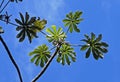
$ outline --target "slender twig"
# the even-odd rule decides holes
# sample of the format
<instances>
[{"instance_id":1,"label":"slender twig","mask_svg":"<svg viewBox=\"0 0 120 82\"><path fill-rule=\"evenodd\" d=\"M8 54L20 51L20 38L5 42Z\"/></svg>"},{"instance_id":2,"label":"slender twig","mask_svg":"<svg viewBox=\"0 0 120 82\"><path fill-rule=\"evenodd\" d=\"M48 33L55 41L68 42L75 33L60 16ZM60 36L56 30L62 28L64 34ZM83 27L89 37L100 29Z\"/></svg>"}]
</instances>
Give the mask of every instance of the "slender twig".
<instances>
[{"instance_id":1,"label":"slender twig","mask_svg":"<svg viewBox=\"0 0 120 82\"><path fill-rule=\"evenodd\" d=\"M78 44L70 44L70 46L79 47L83 46L82 45Z\"/></svg>"},{"instance_id":2,"label":"slender twig","mask_svg":"<svg viewBox=\"0 0 120 82\"><path fill-rule=\"evenodd\" d=\"M20 82L23 82L21 74L19 68L14 59L12 56L12 54L11 54L9 49L2 37L0 34L0 40L5 48L7 52L9 57L16 69L19 76Z\"/></svg>"},{"instance_id":3,"label":"slender twig","mask_svg":"<svg viewBox=\"0 0 120 82\"><path fill-rule=\"evenodd\" d=\"M66 32L65 34L67 35L68 31L69 31L70 27L69 27Z\"/></svg>"},{"instance_id":4,"label":"slender twig","mask_svg":"<svg viewBox=\"0 0 120 82\"><path fill-rule=\"evenodd\" d=\"M54 50L53 49L57 47L55 46L53 47L48 51Z\"/></svg>"},{"instance_id":5,"label":"slender twig","mask_svg":"<svg viewBox=\"0 0 120 82\"><path fill-rule=\"evenodd\" d=\"M14 26L20 26L11 22L0 19L1 21L5 22Z\"/></svg>"},{"instance_id":6,"label":"slender twig","mask_svg":"<svg viewBox=\"0 0 120 82\"><path fill-rule=\"evenodd\" d=\"M0 8L1 8L4 2L4 0L2 0L1 5L0 3Z\"/></svg>"},{"instance_id":7,"label":"slender twig","mask_svg":"<svg viewBox=\"0 0 120 82\"><path fill-rule=\"evenodd\" d=\"M46 64L41 71L32 81L32 82L36 82L42 75L46 70L56 55L59 50L61 46L62 45L58 45L58 46L55 51L54 53L50 58Z\"/></svg>"},{"instance_id":8,"label":"slender twig","mask_svg":"<svg viewBox=\"0 0 120 82\"><path fill-rule=\"evenodd\" d=\"M47 36L47 34L45 32L41 31L40 31L43 35Z\"/></svg>"},{"instance_id":9,"label":"slender twig","mask_svg":"<svg viewBox=\"0 0 120 82\"><path fill-rule=\"evenodd\" d=\"M2 12L7 6L10 2L10 0L8 0L8 1L5 5L0 12L1 14Z\"/></svg>"}]
</instances>

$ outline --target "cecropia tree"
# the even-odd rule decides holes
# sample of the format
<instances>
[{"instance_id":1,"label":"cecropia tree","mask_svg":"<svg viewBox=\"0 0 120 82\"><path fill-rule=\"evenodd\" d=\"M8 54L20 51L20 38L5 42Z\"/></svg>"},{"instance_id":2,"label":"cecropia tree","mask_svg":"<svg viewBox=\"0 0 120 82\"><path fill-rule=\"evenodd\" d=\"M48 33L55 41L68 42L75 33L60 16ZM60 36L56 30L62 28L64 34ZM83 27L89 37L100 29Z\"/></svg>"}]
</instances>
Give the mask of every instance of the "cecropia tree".
<instances>
[{"instance_id":1,"label":"cecropia tree","mask_svg":"<svg viewBox=\"0 0 120 82\"><path fill-rule=\"evenodd\" d=\"M26 38L28 39L29 43L32 43L32 40L36 39L34 38L39 38L38 33L40 33L45 37L48 42L48 43L52 45L52 48L51 48L45 44L43 44L30 51L29 55L31 58L31 60L29 60L37 66L40 66L42 69L40 73L34 77L33 76L32 82L36 82L44 73L54 58L56 57L56 62L57 62L63 65L70 65L72 61L73 62L76 62L76 51L74 50L74 46L76 46L81 50L79 51L84 51L86 52L85 55L86 58L89 58L90 55L93 55L94 59L97 60L100 58L103 59L104 55L104 53L106 53L108 52L107 47L108 49L108 45L106 42L102 42L102 34L100 34L97 36L92 32L91 31L90 36L87 34L83 35L85 36L85 39L81 39L81 41L85 42L85 44L78 44L80 43L71 44L71 42L67 40L68 36L67 37L68 33L72 35L74 35L73 33L75 32L80 33L80 28L78 28L78 25L84 20L81 17L83 13L83 12L78 10L78 11L67 13L65 19L63 19L64 27L60 27L55 25L52 25L48 28L46 28L47 20L43 19L40 19L40 17L31 17L28 12L24 13L18 13L19 15L20 16L14 19L11 19L11 16L13 16L13 15L9 15L7 11L5 13L3 12L9 3L18 3L23 1L21 0L7 0L9 1L5 4L2 4L6 2L3 0L1 0L0 5L0 18L1 22L5 22L5 24L10 24L14 26L18 32L16 35L16 39L17 37L19 42L23 42L25 39ZM19 76L20 82L23 82L22 76L20 70L13 57L9 49L2 36L3 33L5 33L4 30L7 30L4 27L0 26L0 42L2 43L6 50L12 62L16 69ZM15 22L11 22L10 19L12 20L15 20Z\"/></svg>"}]
</instances>

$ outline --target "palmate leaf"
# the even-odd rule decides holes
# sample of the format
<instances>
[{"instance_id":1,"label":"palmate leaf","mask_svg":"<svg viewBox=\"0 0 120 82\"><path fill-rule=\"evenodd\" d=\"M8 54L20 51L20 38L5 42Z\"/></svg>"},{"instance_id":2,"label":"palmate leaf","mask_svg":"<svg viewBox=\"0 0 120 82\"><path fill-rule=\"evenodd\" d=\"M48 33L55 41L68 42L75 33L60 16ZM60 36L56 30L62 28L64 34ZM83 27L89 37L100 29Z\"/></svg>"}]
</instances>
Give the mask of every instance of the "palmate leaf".
<instances>
[{"instance_id":1,"label":"palmate leaf","mask_svg":"<svg viewBox=\"0 0 120 82\"><path fill-rule=\"evenodd\" d=\"M23 24L25 24L25 20L27 19L24 19L24 15L23 17L22 13L19 13Z\"/></svg>"},{"instance_id":2,"label":"palmate leaf","mask_svg":"<svg viewBox=\"0 0 120 82\"><path fill-rule=\"evenodd\" d=\"M92 47L92 52L94 59L98 60L99 58L99 56L93 48Z\"/></svg>"},{"instance_id":3,"label":"palmate leaf","mask_svg":"<svg viewBox=\"0 0 120 82\"><path fill-rule=\"evenodd\" d=\"M90 46L87 45L83 45L80 50L84 51Z\"/></svg>"},{"instance_id":4,"label":"palmate leaf","mask_svg":"<svg viewBox=\"0 0 120 82\"><path fill-rule=\"evenodd\" d=\"M26 36L24 29L20 37L19 42L22 42L25 38L25 34Z\"/></svg>"},{"instance_id":5,"label":"palmate leaf","mask_svg":"<svg viewBox=\"0 0 120 82\"><path fill-rule=\"evenodd\" d=\"M47 24L47 21L43 19L44 20L37 20L33 23L35 27L38 27L38 29L34 31L40 31L44 29L46 24Z\"/></svg>"},{"instance_id":6,"label":"palmate leaf","mask_svg":"<svg viewBox=\"0 0 120 82\"><path fill-rule=\"evenodd\" d=\"M86 58L88 58L89 57L91 52L91 48L89 48L86 53Z\"/></svg>"},{"instance_id":7,"label":"palmate leaf","mask_svg":"<svg viewBox=\"0 0 120 82\"><path fill-rule=\"evenodd\" d=\"M82 12L80 11L76 11L75 13L71 12L68 14L67 14L65 19L63 20L64 24L65 27L69 27L68 28L71 34L73 31L73 30L77 32L80 32L80 29L76 26L84 19L80 18L82 14Z\"/></svg>"},{"instance_id":8,"label":"palmate leaf","mask_svg":"<svg viewBox=\"0 0 120 82\"><path fill-rule=\"evenodd\" d=\"M16 19L14 20L20 25L24 24L20 21L21 20Z\"/></svg>"},{"instance_id":9,"label":"palmate leaf","mask_svg":"<svg viewBox=\"0 0 120 82\"><path fill-rule=\"evenodd\" d=\"M33 49L35 50L31 52L30 51L29 56L32 56L31 61L33 64L34 62L36 66L40 65L41 67L45 67L44 66L47 62L50 57L50 53L47 46L44 44L40 46L35 49Z\"/></svg>"},{"instance_id":10,"label":"palmate leaf","mask_svg":"<svg viewBox=\"0 0 120 82\"><path fill-rule=\"evenodd\" d=\"M85 36L85 39L80 40L84 42L87 43L81 46L81 50L83 51L87 50L86 53L86 58L88 58L89 57L91 52L92 52L94 59L98 60L99 58L103 58L104 56L103 57L104 53L107 53L109 51L107 50L108 44L104 42L101 42L102 38L102 34L99 34L97 38L96 35L93 33L92 32L90 38L87 34L83 35Z\"/></svg>"},{"instance_id":11,"label":"palmate leaf","mask_svg":"<svg viewBox=\"0 0 120 82\"><path fill-rule=\"evenodd\" d=\"M59 54L58 52L57 62L62 64L63 65L67 64L70 65L71 61L75 62L76 60L76 56L73 48L70 47L70 45L66 45L64 43L60 49Z\"/></svg>"},{"instance_id":12,"label":"palmate leaf","mask_svg":"<svg viewBox=\"0 0 120 82\"><path fill-rule=\"evenodd\" d=\"M102 34L99 34L95 41L95 42L99 42L102 38Z\"/></svg>"},{"instance_id":13,"label":"palmate leaf","mask_svg":"<svg viewBox=\"0 0 120 82\"><path fill-rule=\"evenodd\" d=\"M91 35L91 39L93 42L96 37L94 33L92 31Z\"/></svg>"},{"instance_id":14,"label":"palmate leaf","mask_svg":"<svg viewBox=\"0 0 120 82\"><path fill-rule=\"evenodd\" d=\"M25 16L24 17L22 13L19 13L20 15L21 20L17 19L15 19L16 23L18 23L19 24L16 29L17 31L21 31L17 34L17 38L19 38L19 42L25 41L24 40L26 36L27 36L30 43L31 43L33 38L36 37L34 38L38 38L37 33L38 32L39 32L45 27L46 21L45 20L41 20L40 23L37 19L36 21L36 17L30 17L28 13L26 12Z\"/></svg>"},{"instance_id":15,"label":"palmate leaf","mask_svg":"<svg viewBox=\"0 0 120 82\"><path fill-rule=\"evenodd\" d=\"M26 13L25 18L25 20L26 18L25 23L28 23L29 17L30 17L27 11Z\"/></svg>"},{"instance_id":16,"label":"palmate leaf","mask_svg":"<svg viewBox=\"0 0 120 82\"><path fill-rule=\"evenodd\" d=\"M55 25L52 25L50 30L50 28L48 28L47 27L46 32L49 33L46 37L47 38L49 42L54 42L58 43L62 41L63 41L66 36L62 29L62 28L59 27L57 31L57 29Z\"/></svg>"}]
</instances>

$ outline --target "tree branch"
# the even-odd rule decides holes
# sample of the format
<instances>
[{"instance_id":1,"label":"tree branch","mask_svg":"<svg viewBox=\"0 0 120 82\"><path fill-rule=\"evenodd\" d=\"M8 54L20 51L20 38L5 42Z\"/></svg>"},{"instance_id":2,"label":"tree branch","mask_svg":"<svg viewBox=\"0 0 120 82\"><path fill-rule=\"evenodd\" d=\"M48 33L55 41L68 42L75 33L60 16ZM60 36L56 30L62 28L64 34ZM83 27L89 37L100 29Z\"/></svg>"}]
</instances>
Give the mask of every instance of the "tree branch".
<instances>
[{"instance_id":1,"label":"tree branch","mask_svg":"<svg viewBox=\"0 0 120 82\"><path fill-rule=\"evenodd\" d=\"M1 14L2 12L7 6L10 2L10 0L8 0L8 1L5 5L0 12Z\"/></svg>"},{"instance_id":2,"label":"tree branch","mask_svg":"<svg viewBox=\"0 0 120 82\"><path fill-rule=\"evenodd\" d=\"M11 55L10 51L7 46L1 35L0 36L0 40L5 48L7 52L9 57L16 69L19 76L20 82L24 82L22 80L22 78L19 68L14 59L12 56L12 53Z\"/></svg>"},{"instance_id":3,"label":"tree branch","mask_svg":"<svg viewBox=\"0 0 120 82\"><path fill-rule=\"evenodd\" d=\"M43 35L47 36L47 34L42 31L40 31Z\"/></svg>"},{"instance_id":4,"label":"tree branch","mask_svg":"<svg viewBox=\"0 0 120 82\"><path fill-rule=\"evenodd\" d=\"M11 22L0 19L2 21L10 24L14 26L20 26Z\"/></svg>"},{"instance_id":5,"label":"tree branch","mask_svg":"<svg viewBox=\"0 0 120 82\"><path fill-rule=\"evenodd\" d=\"M69 31L70 27L69 27L66 32L66 34L65 32L66 36Z\"/></svg>"},{"instance_id":6,"label":"tree branch","mask_svg":"<svg viewBox=\"0 0 120 82\"><path fill-rule=\"evenodd\" d=\"M0 3L0 8L1 8L4 2L4 0L2 0L1 5Z\"/></svg>"},{"instance_id":7,"label":"tree branch","mask_svg":"<svg viewBox=\"0 0 120 82\"><path fill-rule=\"evenodd\" d=\"M83 46L82 45L76 44L70 44L70 46L79 47Z\"/></svg>"},{"instance_id":8,"label":"tree branch","mask_svg":"<svg viewBox=\"0 0 120 82\"><path fill-rule=\"evenodd\" d=\"M55 51L54 53L50 58L46 64L41 71L32 81L32 82L36 82L36 80L38 80L46 70L56 55L59 50L61 46L61 44L59 45L58 46Z\"/></svg>"}]
</instances>

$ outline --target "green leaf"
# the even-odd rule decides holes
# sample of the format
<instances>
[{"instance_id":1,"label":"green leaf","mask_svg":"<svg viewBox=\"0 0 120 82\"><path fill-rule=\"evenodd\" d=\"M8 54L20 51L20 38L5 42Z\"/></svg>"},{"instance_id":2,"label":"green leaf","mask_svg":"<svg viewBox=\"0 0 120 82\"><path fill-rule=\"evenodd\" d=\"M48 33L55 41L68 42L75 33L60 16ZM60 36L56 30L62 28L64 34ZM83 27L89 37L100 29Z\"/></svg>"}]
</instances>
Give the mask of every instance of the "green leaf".
<instances>
[{"instance_id":1,"label":"green leaf","mask_svg":"<svg viewBox=\"0 0 120 82\"><path fill-rule=\"evenodd\" d=\"M84 19L80 18L80 17L82 13L83 12L77 11L75 13L69 12L71 13L67 14L65 19L63 20L64 24L65 27L69 27L68 28L71 34L72 33L74 29L75 32L80 32L80 29L77 28L77 25Z\"/></svg>"},{"instance_id":2,"label":"green leaf","mask_svg":"<svg viewBox=\"0 0 120 82\"><path fill-rule=\"evenodd\" d=\"M47 24L47 21L45 20L37 20L33 23L36 28L37 26L37 30L35 31L40 31L44 29L46 24Z\"/></svg>"},{"instance_id":3,"label":"green leaf","mask_svg":"<svg viewBox=\"0 0 120 82\"><path fill-rule=\"evenodd\" d=\"M89 43L89 41L85 39L80 40L87 43Z\"/></svg>"},{"instance_id":4,"label":"green leaf","mask_svg":"<svg viewBox=\"0 0 120 82\"><path fill-rule=\"evenodd\" d=\"M87 45L83 45L80 50L84 51L90 46Z\"/></svg>"},{"instance_id":5,"label":"green leaf","mask_svg":"<svg viewBox=\"0 0 120 82\"><path fill-rule=\"evenodd\" d=\"M69 27L70 22L66 22L64 25L66 28L68 26Z\"/></svg>"},{"instance_id":6,"label":"green leaf","mask_svg":"<svg viewBox=\"0 0 120 82\"><path fill-rule=\"evenodd\" d=\"M76 24L73 24L74 29L76 32L80 32L80 30L78 29Z\"/></svg>"},{"instance_id":7,"label":"green leaf","mask_svg":"<svg viewBox=\"0 0 120 82\"><path fill-rule=\"evenodd\" d=\"M83 12L79 11L76 11L74 17L76 19L80 18L80 16L81 16Z\"/></svg>"},{"instance_id":8,"label":"green leaf","mask_svg":"<svg viewBox=\"0 0 120 82\"><path fill-rule=\"evenodd\" d=\"M25 23L24 18L25 17L21 14L23 13L19 13L23 24Z\"/></svg>"},{"instance_id":9,"label":"green leaf","mask_svg":"<svg viewBox=\"0 0 120 82\"><path fill-rule=\"evenodd\" d=\"M101 42L101 45L105 47L108 47L109 45L107 43L103 42Z\"/></svg>"},{"instance_id":10,"label":"green leaf","mask_svg":"<svg viewBox=\"0 0 120 82\"><path fill-rule=\"evenodd\" d=\"M20 38L24 32L24 30L20 31L17 35L16 38Z\"/></svg>"},{"instance_id":11,"label":"green leaf","mask_svg":"<svg viewBox=\"0 0 120 82\"><path fill-rule=\"evenodd\" d=\"M17 24L22 25L23 24L20 20L16 19L15 18L16 23L19 23Z\"/></svg>"},{"instance_id":12,"label":"green leaf","mask_svg":"<svg viewBox=\"0 0 120 82\"><path fill-rule=\"evenodd\" d=\"M76 57L73 47L72 49L70 45L67 45L63 44L60 49L59 54L58 52L57 62L62 64L63 65L67 64L70 65L71 61L75 62L76 61Z\"/></svg>"},{"instance_id":13,"label":"green leaf","mask_svg":"<svg viewBox=\"0 0 120 82\"><path fill-rule=\"evenodd\" d=\"M89 57L91 52L91 48L89 48L86 53L86 58L88 58Z\"/></svg>"},{"instance_id":14,"label":"green leaf","mask_svg":"<svg viewBox=\"0 0 120 82\"><path fill-rule=\"evenodd\" d=\"M70 65L71 62L70 61L67 55L65 55L65 58L68 65Z\"/></svg>"},{"instance_id":15,"label":"green leaf","mask_svg":"<svg viewBox=\"0 0 120 82\"><path fill-rule=\"evenodd\" d=\"M49 28L47 28L46 31L47 32L52 35L54 35L54 32Z\"/></svg>"},{"instance_id":16,"label":"green leaf","mask_svg":"<svg viewBox=\"0 0 120 82\"><path fill-rule=\"evenodd\" d=\"M61 60L59 56L57 59L58 64L59 63L60 63Z\"/></svg>"},{"instance_id":17,"label":"green leaf","mask_svg":"<svg viewBox=\"0 0 120 82\"><path fill-rule=\"evenodd\" d=\"M106 53L109 51L105 48L97 47L101 52Z\"/></svg>"},{"instance_id":18,"label":"green leaf","mask_svg":"<svg viewBox=\"0 0 120 82\"><path fill-rule=\"evenodd\" d=\"M86 34L84 35L87 40L89 40L90 39L88 35Z\"/></svg>"},{"instance_id":19,"label":"green leaf","mask_svg":"<svg viewBox=\"0 0 120 82\"><path fill-rule=\"evenodd\" d=\"M31 43L32 42L32 38L29 31L26 31L26 33L28 37L29 42Z\"/></svg>"},{"instance_id":20,"label":"green leaf","mask_svg":"<svg viewBox=\"0 0 120 82\"><path fill-rule=\"evenodd\" d=\"M108 52L107 48L105 47L108 47L108 44L104 42L101 42L102 36L102 34L99 34L97 38L96 37L94 33L91 33L91 39L88 35L84 35L85 37L86 38L81 40L83 41L87 44L84 44L81 48L81 50L85 50L88 49L86 53L86 58L88 58L89 57L91 52L92 52L94 58L97 60L100 58L103 58L104 57L103 54Z\"/></svg>"},{"instance_id":21,"label":"green leaf","mask_svg":"<svg viewBox=\"0 0 120 82\"><path fill-rule=\"evenodd\" d=\"M29 17L28 11L27 13L26 11L25 19L25 23L28 23Z\"/></svg>"},{"instance_id":22,"label":"green leaf","mask_svg":"<svg viewBox=\"0 0 120 82\"><path fill-rule=\"evenodd\" d=\"M35 49L33 49L35 50L31 52L30 51L29 56L32 56L31 61L31 62L35 63L36 66L38 66L38 65L42 67L46 64L48 60L51 56L50 57L50 53L47 46L44 44L40 46L39 46Z\"/></svg>"},{"instance_id":23,"label":"green leaf","mask_svg":"<svg viewBox=\"0 0 120 82\"><path fill-rule=\"evenodd\" d=\"M70 23L69 30L71 34L73 31L72 23L71 25Z\"/></svg>"},{"instance_id":24,"label":"green leaf","mask_svg":"<svg viewBox=\"0 0 120 82\"><path fill-rule=\"evenodd\" d=\"M68 18L71 19L73 18L73 13L71 12L65 16Z\"/></svg>"},{"instance_id":25,"label":"green leaf","mask_svg":"<svg viewBox=\"0 0 120 82\"><path fill-rule=\"evenodd\" d=\"M36 59L38 55L34 55L36 56L32 56L34 57L32 58L31 59L32 64Z\"/></svg>"},{"instance_id":26,"label":"green leaf","mask_svg":"<svg viewBox=\"0 0 120 82\"><path fill-rule=\"evenodd\" d=\"M102 38L102 34L99 34L98 38L96 38L95 42L99 42Z\"/></svg>"},{"instance_id":27,"label":"green leaf","mask_svg":"<svg viewBox=\"0 0 120 82\"><path fill-rule=\"evenodd\" d=\"M52 27L54 33L56 34L57 32L56 26L54 25L50 26Z\"/></svg>"},{"instance_id":28,"label":"green leaf","mask_svg":"<svg viewBox=\"0 0 120 82\"><path fill-rule=\"evenodd\" d=\"M57 30L55 25L53 25L51 29L49 28L46 29L46 32L50 33L45 37L47 38L49 42L53 42L54 45L54 43L58 43L62 41L63 41L66 36L62 29L62 28L59 27L58 30Z\"/></svg>"},{"instance_id":29,"label":"green leaf","mask_svg":"<svg viewBox=\"0 0 120 82\"><path fill-rule=\"evenodd\" d=\"M64 19L63 22L66 23L71 21L68 19Z\"/></svg>"},{"instance_id":30,"label":"green leaf","mask_svg":"<svg viewBox=\"0 0 120 82\"><path fill-rule=\"evenodd\" d=\"M19 26L15 29L18 31L23 29L23 27Z\"/></svg>"},{"instance_id":31,"label":"green leaf","mask_svg":"<svg viewBox=\"0 0 120 82\"><path fill-rule=\"evenodd\" d=\"M44 67L44 61L41 57L41 61L40 66L43 67Z\"/></svg>"},{"instance_id":32,"label":"green leaf","mask_svg":"<svg viewBox=\"0 0 120 82\"><path fill-rule=\"evenodd\" d=\"M37 57L35 62L36 66L38 66L40 62L40 58L41 59L39 56L38 59Z\"/></svg>"},{"instance_id":33,"label":"green leaf","mask_svg":"<svg viewBox=\"0 0 120 82\"><path fill-rule=\"evenodd\" d=\"M36 17L31 17L30 22L29 20L28 24L32 24L33 23L36 21Z\"/></svg>"},{"instance_id":34,"label":"green leaf","mask_svg":"<svg viewBox=\"0 0 120 82\"><path fill-rule=\"evenodd\" d=\"M97 54L94 49L92 49L93 56L97 61L99 57Z\"/></svg>"},{"instance_id":35,"label":"green leaf","mask_svg":"<svg viewBox=\"0 0 120 82\"><path fill-rule=\"evenodd\" d=\"M20 40L19 38L19 42L22 42L25 38L25 30L21 35Z\"/></svg>"},{"instance_id":36,"label":"green leaf","mask_svg":"<svg viewBox=\"0 0 120 82\"><path fill-rule=\"evenodd\" d=\"M95 37L95 35L92 31L91 36L91 40L94 41Z\"/></svg>"},{"instance_id":37,"label":"green leaf","mask_svg":"<svg viewBox=\"0 0 120 82\"><path fill-rule=\"evenodd\" d=\"M35 34L37 33L33 31L35 30L28 30L31 34L32 36L38 38L37 34Z\"/></svg>"}]
</instances>

